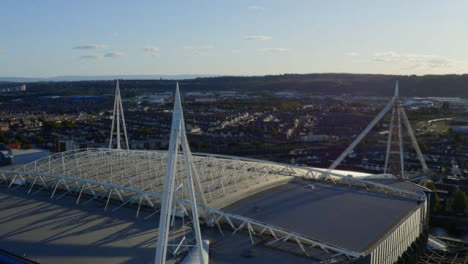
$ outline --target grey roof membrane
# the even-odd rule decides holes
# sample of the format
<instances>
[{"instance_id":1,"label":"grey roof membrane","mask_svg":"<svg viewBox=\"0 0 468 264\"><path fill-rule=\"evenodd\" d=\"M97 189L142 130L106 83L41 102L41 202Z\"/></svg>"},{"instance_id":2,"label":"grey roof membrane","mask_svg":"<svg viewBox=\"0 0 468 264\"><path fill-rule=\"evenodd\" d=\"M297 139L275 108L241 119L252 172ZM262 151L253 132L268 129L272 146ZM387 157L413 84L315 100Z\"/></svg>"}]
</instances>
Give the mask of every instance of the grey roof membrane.
<instances>
[{"instance_id":1,"label":"grey roof membrane","mask_svg":"<svg viewBox=\"0 0 468 264\"><path fill-rule=\"evenodd\" d=\"M262 192L224 208L223 210L235 213L293 231L321 241L353 251L363 252L377 242L409 213L417 207L417 201L408 199L338 186L319 183L293 182ZM310 183L315 187L309 188Z\"/></svg>"},{"instance_id":2,"label":"grey roof membrane","mask_svg":"<svg viewBox=\"0 0 468 264\"><path fill-rule=\"evenodd\" d=\"M64 196L60 200L50 199L50 192L38 192L30 195L23 189L6 189L5 185L0 185L0 248L12 253L40 263L57 264L79 264L86 263L113 264L118 263L131 264L154 263L155 249L158 232L158 225L159 213L144 221L151 211L140 211L140 218L135 218L136 208L123 207L112 214L112 210L120 204L110 204L107 213L103 211L105 201L95 200L85 205L85 199L77 206L75 196ZM224 236L219 233L217 229L202 228L203 237L213 239L210 245L210 259L213 263L222 264L237 263L254 264L271 263L315 263L310 259L259 245L253 245L250 241L249 234L241 231L231 236L232 228L224 230ZM166 263L172 264L177 261L171 257ZM182 237L178 237L174 241L179 242ZM191 237L190 231L186 236ZM183 232L177 232L180 236ZM175 220L181 224L180 220Z\"/></svg>"}]
</instances>

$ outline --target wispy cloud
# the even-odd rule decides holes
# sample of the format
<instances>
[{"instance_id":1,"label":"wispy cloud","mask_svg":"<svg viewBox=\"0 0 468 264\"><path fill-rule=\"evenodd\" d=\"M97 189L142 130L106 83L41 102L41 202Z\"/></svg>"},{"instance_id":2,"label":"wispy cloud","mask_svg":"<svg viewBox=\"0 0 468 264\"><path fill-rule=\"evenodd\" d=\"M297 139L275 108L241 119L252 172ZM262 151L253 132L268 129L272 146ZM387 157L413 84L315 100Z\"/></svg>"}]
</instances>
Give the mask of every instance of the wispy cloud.
<instances>
[{"instance_id":1,"label":"wispy cloud","mask_svg":"<svg viewBox=\"0 0 468 264\"><path fill-rule=\"evenodd\" d=\"M348 52L344 54L351 57L353 57L359 56L359 53L355 52Z\"/></svg>"},{"instance_id":2,"label":"wispy cloud","mask_svg":"<svg viewBox=\"0 0 468 264\"><path fill-rule=\"evenodd\" d=\"M83 55L79 57L80 59L85 60L99 60L105 58L115 58L123 56L125 56L125 53L121 52L116 52L113 51L102 54L93 54Z\"/></svg>"},{"instance_id":3,"label":"wispy cloud","mask_svg":"<svg viewBox=\"0 0 468 264\"><path fill-rule=\"evenodd\" d=\"M86 60L97 60L102 58L102 56L100 55L84 55L79 57L81 58L79 59Z\"/></svg>"},{"instance_id":4,"label":"wispy cloud","mask_svg":"<svg viewBox=\"0 0 468 264\"><path fill-rule=\"evenodd\" d=\"M5 51L6 49L2 47L0 47L0 53Z\"/></svg>"},{"instance_id":5,"label":"wispy cloud","mask_svg":"<svg viewBox=\"0 0 468 264\"><path fill-rule=\"evenodd\" d=\"M261 6L251 5L253 6L248 6L248 10L251 11L258 11L256 12L260 11L263 11L265 8Z\"/></svg>"},{"instance_id":6,"label":"wispy cloud","mask_svg":"<svg viewBox=\"0 0 468 264\"><path fill-rule=\"evenodd\" d=\"M101 49L105 48L107 46L100 44L88 44L86 45L80 45L73 47L73 49L84 50Z\"/></svg>"},{"instance_id":7,"label":"wispy cloud","mask_svg":"<svg viewBox=\"0 0 468 264\"><path fill-rule=\"evenodd\" d=\"M213 49L215 47L212 45L207 45L193 46L187 45L189 46L184 46L183 48L186 52L197 55L204 56L209 54L209 50Z\"/></svg>"},{"instance_id":8,"label":"wispy cloud","mask_svg":"<svg viewBox=\"0 0 468 264\"><path fill-rule=\"evenodd\" d=\"M386 51L382 52L378 52L374 53L373 59L374 61L385 62L401 62L403 58L402 57L401 55L395 52L391 51Z\"/></svg>"},{"instance_id":9,"label":"wispy cloud","mask_svg":"<svg viewBox=\"0 0 468 264\"><path fill-rule=\"evenodd\" d=\"M159 47L155 46L148 46L144 48L144 51L149 53L153 56L158 56L160 55L160 51Z\"/></svg>"},{"instance_id":10,"label":"wispy cloud","mask_svg":"<svg viewBox=\"0 0 468 264\"><path fill-rule=\"evenodd\" d=\"M259 40L263 41L272 39L272 37L271 36L263 35L248 35L244 36L244 39L247 40Z\"/></svg>"},{"instance_id":11,"label":"wispy cloud","mask_svg":"<svg viewBox=\"0 0 468 264\"><path fill-rule=\"evenodd\" d=\"M407 67L412 68L447 68L452 67L459 63L459 62L449 59L439 55L431 54L415 54L411 53L407 54L402 54L392 51L387 51L383 52L376 52L373 57L373 60L378 62L396 64Z\"/></svg>"},{"instance_id":12,"label":"wispy cloud","mask_svg":"<svg viewBox=\"0 0 468 264\"><path fill-rule=\"evenodd\" d=\"M267 53L278 53L287 52L291 50L287 48L282 48L279 47L275 48L264 48L260 50Z\"/></svg>"},{"instance_id":13,"label":"wispy cloud","mask_svg":"<svg viewBox=\"0 0 468 264\"><path fill-rule=\"evenodd\" d=\"M103 56L106 58L113 58L120 57L125 55L125 53L121 52L107 52L109 53L105 53Z\"/></svg>"},{"instance_id":14,"label":"wispy cloud","mask_svg":"<svg viewBox=\"0 0 468 264\"><path fill-rule=\"evenodd\" d=\"M203 45L199 46L184 46L183 49L186 50L203 50L212 49L215 47L212 45Z\"/></svg>"}]
</instances>

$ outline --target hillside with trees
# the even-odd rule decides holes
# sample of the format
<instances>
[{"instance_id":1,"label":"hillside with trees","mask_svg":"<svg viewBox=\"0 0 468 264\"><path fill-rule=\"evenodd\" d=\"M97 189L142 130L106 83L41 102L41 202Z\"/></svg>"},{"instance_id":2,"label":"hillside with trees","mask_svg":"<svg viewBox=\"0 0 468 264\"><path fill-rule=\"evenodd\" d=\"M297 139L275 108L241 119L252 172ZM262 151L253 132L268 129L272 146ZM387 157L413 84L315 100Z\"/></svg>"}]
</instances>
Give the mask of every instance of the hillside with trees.
<instances>
[{"instance_id":1,"label":"hillside with trees","mask_svg":"<svg viewBox=\"0 0 468 264\"><path fill-rule=\"evenodd\" d=\"M408 76L372 74L350 74L289 74L245 77L239 76L208 77L178 80L182 90L227 90L250 91L269 91L273 92L281 90L300 91L318 95L325 94L335 95L344 94L367 96L389 96L393 94L395 80L399 80L401 96L427 96L450 97L468 97L468 74L460 75L432 75L418 76L414 75ZM110 80L106 81L87 81L31 82L27 83L28 91L42 95L99 95L112 93L114 88L114 82ZM123 91L169 91L173 89L175 80L160 80L121 80L121 87L124 87ZM15 85L19 83L1 82L0 88Z\"/></svg>"}]
</instances>

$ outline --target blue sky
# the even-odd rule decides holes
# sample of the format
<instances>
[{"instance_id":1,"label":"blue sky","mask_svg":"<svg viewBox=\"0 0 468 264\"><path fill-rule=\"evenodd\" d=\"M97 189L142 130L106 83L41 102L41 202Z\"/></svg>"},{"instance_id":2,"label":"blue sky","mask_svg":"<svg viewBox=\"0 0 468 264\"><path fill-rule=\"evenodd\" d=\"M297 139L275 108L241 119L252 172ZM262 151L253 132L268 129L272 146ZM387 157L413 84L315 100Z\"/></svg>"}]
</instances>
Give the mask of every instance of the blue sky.
<instances>
[{"instance_id":1,"label":"blue sky","mask_svg":"<svg viewBox=\"0 0 468 264\"><path fill-rule=\"evenodd\" d=\"M200 0L180 1L68 0L1 0L0 5L0 76L46 77L64 75L179 74L254 75L290 73L337 72L366 73L421 74L468 73L468 0L439 1L426 0L402 1L397 0L387 1L370 0L366 1L264 0L210 1Z\"/></svg>"}]
</instances>

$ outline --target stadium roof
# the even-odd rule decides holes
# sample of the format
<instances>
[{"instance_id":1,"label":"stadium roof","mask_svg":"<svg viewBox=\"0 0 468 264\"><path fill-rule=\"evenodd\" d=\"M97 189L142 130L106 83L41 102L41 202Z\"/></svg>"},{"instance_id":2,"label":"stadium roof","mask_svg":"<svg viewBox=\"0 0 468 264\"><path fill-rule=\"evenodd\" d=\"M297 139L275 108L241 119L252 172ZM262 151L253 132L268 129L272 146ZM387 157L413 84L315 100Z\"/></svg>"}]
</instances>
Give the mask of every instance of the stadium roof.
<instances>
[{"instance_id":1,"label":"stadium roof","mask_svg":"<svg viewBox=\"0 0 468 264\"><path fill-rule=\"evenodd\" d=\"M342 186L313 182L294 181L296 182L280 186L249 197L223 209L223 210L246 216L264 222L306 235L306 236L354 251L364 252L369 248L414 210L418 208L418 200L404 198L348 188Z\"/></svg>"},{"instance_id":2,"label":"stadium roof","mask_svg":"<svg viewBox=\"0 0 468 264\"><path fill-rule=\"evenodd\" d=\"M374 203L370 203L369 208L377 208L379 203L387 207L385 213L395 213L395 220L407 211L393 208L395 203L407 208L412 203L400 202L410 200L414 203L426 197L418 191L410 191L343 175L334 171L325 176L323 170L238 157L208 154L194 154L194 162L200 172L201 187L209 205L208 212L218 220L237 231L242 230L251 233L263 233L281 238L283 242L292 243L308 256L311 251L320 251L320 255L323 259L338 258L356 258L363 255L356 250L365 250L349 242L337 242L338 235L322 236L307 229L303 223L316 219L318 228L324 228L326 214L334 218L332 206L340 208L342 202L350 208L360 203L369 204L368 198L377 199ZM167 152L100 149L84 149L55 154L25 165L12 167L10 171L0 170L0 180L15 188L25 187L28 193L34 193L42 189L52 192L51 198L58 199L74 195L83 206L94 200L104 201L104 210L114 202L120 204L111 211L123 210L127 206L135 206L137 216L145 210L150 210L152 215L157 214L162 195L163 179L165 175ZM288 199L305 199L303 204L297 206L297 211L288 211L291 207L276 213L283 216L290 214L295 216L289 223L280 217L274 220L247 212L240 214L227 212L219 209L260 192L295 179L309 181L318 186L316 191L324 192L326 197L336 197L337 200L313 197L302 187L287 194L277 195L284 198L284 202L278 201L273 206L265 202L261 207L274 209L276 205L283 207L289 203ZM177 165L178 175L176 179L177 186L183 185L185 174L183 161ZM174 199L180 206L187 205L186 189L182 188ZM383 235L390 220L377 227ZM356 210L350 217L357 221L362 220ZM365 240L369 244L376 240L367 236ZM318 219L318 213L323 214L322 225ZM338 216L334 221L341 220L343 216ZM115 237L119 237L120 230L116 232ZM311 213L302 214L300 210ZM257 198L270 192L266 191Z\"/></svg>"}]
</instances>

